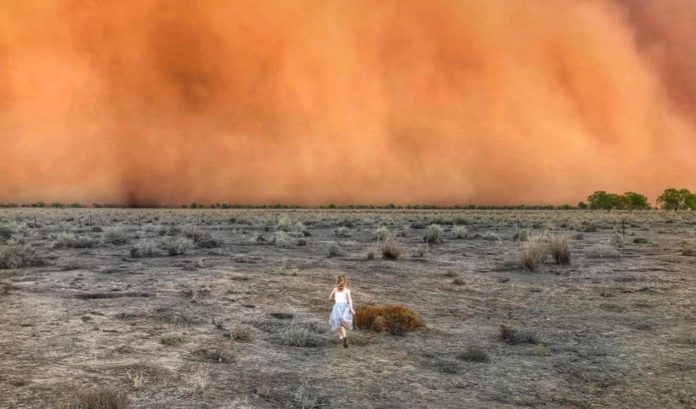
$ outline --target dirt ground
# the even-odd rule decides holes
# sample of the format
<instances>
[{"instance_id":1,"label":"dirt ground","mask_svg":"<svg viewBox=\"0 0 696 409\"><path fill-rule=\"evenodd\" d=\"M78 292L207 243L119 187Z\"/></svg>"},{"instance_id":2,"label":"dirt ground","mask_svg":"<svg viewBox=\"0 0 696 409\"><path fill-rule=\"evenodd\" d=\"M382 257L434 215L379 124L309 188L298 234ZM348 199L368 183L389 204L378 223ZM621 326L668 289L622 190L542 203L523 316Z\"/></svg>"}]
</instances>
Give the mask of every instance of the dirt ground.
<instances>
[{"instance_id":1,"label":"dirt ground","mask_svg":"<svg viewBox=\"0 0 696 409\"><path fill-rule=\"evenodd\" d=\"M29 252L30 266L0 269L0 408L59 408L81 391L107 387L126 396L133 408L696 408L696 259L689 250L696 239L696 212L484 211L348 210L44 209L0 209L0 249L19 248ZM352 331L350 348L343 349L326 324L332 303L327 300L337 274L347 274L356 305L403 304L417 312L425 327L402 336L363 330ZM571 264L557 265L551 256L533 272L518 265L525 233L545 238L564 234L570 241ZM379 225L388 228L404 251L397 260L383 260L374 234ZM498 337L501 323L534 337L536 343L509 344ZM428 246L422 241L427 227L434 223L443 228L442 242ZM476 347L489 357L487 362L471 362L464 352ZM295 341L288 341L291 328L303 328ZM185 254L169 255L167 247L184 250ZM370 248L377 248L374 259L367 259Z\"/></svg>"}]
</instances>

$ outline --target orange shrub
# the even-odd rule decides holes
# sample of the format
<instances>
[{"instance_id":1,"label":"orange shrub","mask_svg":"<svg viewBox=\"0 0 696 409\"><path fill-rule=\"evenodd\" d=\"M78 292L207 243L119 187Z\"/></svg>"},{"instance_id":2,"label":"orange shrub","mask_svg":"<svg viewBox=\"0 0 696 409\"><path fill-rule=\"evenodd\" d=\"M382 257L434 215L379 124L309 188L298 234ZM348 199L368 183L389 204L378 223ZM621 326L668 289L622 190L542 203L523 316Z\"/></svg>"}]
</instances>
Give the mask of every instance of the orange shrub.
<instances>
[{"instance_id":1,"label":"orange shrub","mask_svg":"<svg viewBox=\"0 0 696 409\"><path fill-rule=\"evenodd\" d=\"M369 329L379 332L388 332L397 335L407 331L412 331L421 326L420 321L415 313L407 307L400 305L384 305L382 306L375 306L359 307L356 311L354 318L354 322L357 328L362 329Z\"/></svg>"}]
</instances>

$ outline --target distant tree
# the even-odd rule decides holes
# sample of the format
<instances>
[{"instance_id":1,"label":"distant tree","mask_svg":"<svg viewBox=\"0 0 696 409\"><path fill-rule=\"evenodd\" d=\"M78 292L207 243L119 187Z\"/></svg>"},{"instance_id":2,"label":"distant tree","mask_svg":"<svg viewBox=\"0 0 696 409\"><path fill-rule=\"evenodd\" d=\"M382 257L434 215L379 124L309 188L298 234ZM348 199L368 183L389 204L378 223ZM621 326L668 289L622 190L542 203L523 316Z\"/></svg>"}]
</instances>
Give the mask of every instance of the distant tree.
<instances>
[{"instance_id":1,"label":"distant tree","mask_svg":"<svg viewBox=\"0 0 696 409\"><path fill-rule=\"evenodd\" d=\"M590 195L587 199L590 209L594 210L601 209L606 210L610 210L614 207L615 203L615 198L610 194L604 191L597 191Z\"/></svg>"},{"instance_id":2,"label":"distant tree","mask_svg":"<svg viewBox=\"0 0 696 409\"><path fill-rule=\"evenodd\" d=\"M657 203L661 209L668 210L672 210L676 211L681 209L685 209L689 208L690 198L693 195L686 189L682 189L678 190L673 188L669 188L664 191L662 195L657 198Z\"/></svg>"},{"instance_id":3,"label":"distant tree","mask_svg":"<svg viewBox=\"0 0 696 409\"><path fill-rule=\"evenodd\" d=\"M582 210L584 210L588 209L588 207L587 203L580 201L577 205L578 208Z\"/></svg>"},{"instance_id":4,"label":"distant tree","mask_svg":"<svg viewBox=\"0 0 696 409\"><path fill-rule=\"evenodd\" d=\"M694 210L696 210L696 193L690 193L686 199L686 205L689 209Z\"/></svg>"},{"instance_id":5,"label":"distant tree","mask_svg":"<svg viewBox=\"0 0 696 409\"><path fill-rule=\"evenodd\" d=\"M646 196L638 193L632 192L627 192L622 195L622 199L625 204L625 208L632 210L646 210L651 208L651 207Z\"/></svg>"},{"instance_id":6,"label":"distant tree","mask_svg":"<svg viewBox=\"0 0 696 409\"><path fill-rule=\"evenodd\" d=\"M610 193L608 194L611 204L611 208L616 209L623 210L627 208L628 206L628 201L626 197L614 193Z\"/></svg>"}]
</instances>

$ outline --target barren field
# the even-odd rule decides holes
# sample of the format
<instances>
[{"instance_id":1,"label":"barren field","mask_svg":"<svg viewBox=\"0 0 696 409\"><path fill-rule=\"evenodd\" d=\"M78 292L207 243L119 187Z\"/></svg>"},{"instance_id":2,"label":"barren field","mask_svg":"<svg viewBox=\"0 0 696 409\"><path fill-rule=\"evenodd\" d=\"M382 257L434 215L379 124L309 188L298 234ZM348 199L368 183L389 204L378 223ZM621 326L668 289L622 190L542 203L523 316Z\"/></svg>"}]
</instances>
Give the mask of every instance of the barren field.
<instances>
[{"instance_id":1,"label":"barren field","mask_svg":"<svg viewBox=\"0 0 696 409\"><path fill-rule=\"evenodd\" d=\"M91 392L135 408L696 408L696 212L495 211L230 210L30 209L0 209L0 408L78 408ZM412 308L424 326L404 334L359 329L350 333L350 347L345 350L328 330L329 295L338 274L348 275L356 306L398 304ZM544 250L558 241L570 249L570 264ZM382 258L384 242L402 251L396 260ZM527 258L535 249L543 249L537 264Z\"/></svg>"}]
</instances>

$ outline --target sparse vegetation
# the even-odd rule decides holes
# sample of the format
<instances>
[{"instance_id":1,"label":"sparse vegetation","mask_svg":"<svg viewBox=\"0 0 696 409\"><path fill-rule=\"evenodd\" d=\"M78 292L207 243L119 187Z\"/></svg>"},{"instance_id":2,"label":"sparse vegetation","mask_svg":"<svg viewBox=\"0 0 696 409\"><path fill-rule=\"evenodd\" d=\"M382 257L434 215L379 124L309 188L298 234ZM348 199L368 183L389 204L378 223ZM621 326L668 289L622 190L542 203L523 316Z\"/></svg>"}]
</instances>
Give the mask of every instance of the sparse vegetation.
<instances>
[{"instance_id":1,"label":"sparse vegetation","mask_svg":"<svg viewBox=\"0 0 696 409\"><path fill-rule=\"evenodd\" d=\"M334 231L337 237L345 238L350 237L351 233L350 229L347 227L343 226L338 228Z\"/></svg>"},{"instance_id":2,"label":"sparse vegetation","mask_svg":"<svg viewBox=\"0 0 696 409\"><path fill-rule=\"evenodd\" d=\"M142 239L131 247L129 253L132 258L151 257L157 256L157 245L153 240L149 239Z\"/></svg>"},{"instance_id":3,"label":"sparse vegetation","mask_svg":"<svg viewBox=\"0 0 696 409\"><path fill-rule=\"evenodd\" d=\"M35 251L29 246L13 242L9 242L5 245L0 245L0 269L15 269L36 266L40 266L44 264L44 261L36 255Z\"/></svg>"},{"instance_id":4,"label":"sparse vegetation","mask_svg":"<svg viewBox=\"0 0 696 409\"><path fill-rule=\"evenodd\" d=\"M58 249L67 248L91 248L95 247L98 243L98 241L89 237L83 236L79 236L72 233L66 232L61 232L57 237L54 243L53 247Z\"/></svg>"},{"instance_id":5,"label":"sparse vegetation","mask_svg":"<svg viewBox=\"0 0 696 409\"><path fill-rule=\"evenodd\" d=\"M471 346L457 356L459 359L464 361L481 363L491 361L488 355L485 351L477 347Z\"/></svg>"},{"instance_id":6,"label":"sparse vegetation","mask_svg":"<svg viewBox=\"0 0 696 409\"><path fill-rule=\"evenodd\" d=\"M179 236L172 237L163 239L160 243L160 247L170 256L183 255L188 251L194 248L194 244L192 240L185 237Z\"/></svg>"},{"instance_id":7,"label":"sparse vegetation","mask_svg":"<svg viewBox=\"0 0 696 409\"><path fill-rule=\"evenodd\" d=\"M128 236L126 232L123 228L117 227L111 227L104 230L103 237L105 242L116 245L122 245L128 243Z\"/></svg>"},{"instance_id":8,"label":"sparse vegetation","mask_svg":"<svg viewBox=\"0 0 696 409\"><path fill-rule=\"evenodd\" d=\"M61 409L125 409L129 407L128 399L126 395L114 389L108 388L97 388L77 393L74 396L60 406Z\"/></svg>"}]
</instances>

